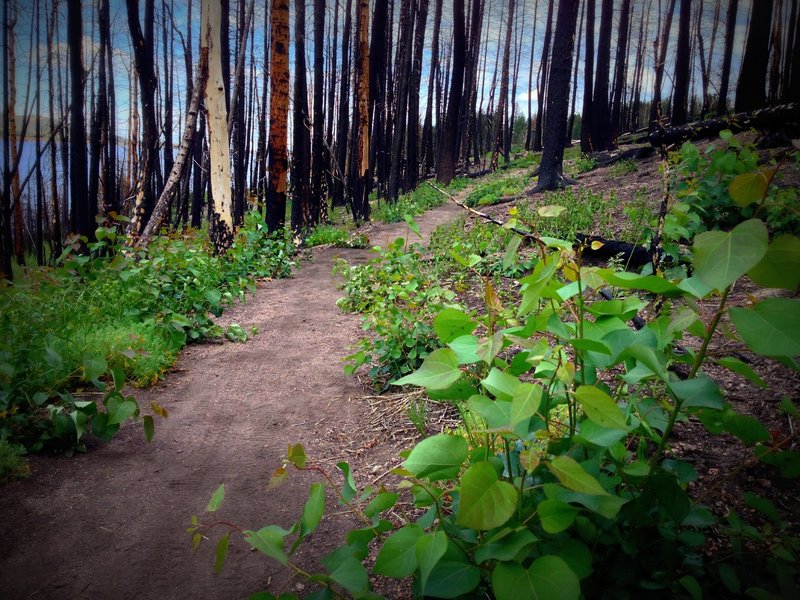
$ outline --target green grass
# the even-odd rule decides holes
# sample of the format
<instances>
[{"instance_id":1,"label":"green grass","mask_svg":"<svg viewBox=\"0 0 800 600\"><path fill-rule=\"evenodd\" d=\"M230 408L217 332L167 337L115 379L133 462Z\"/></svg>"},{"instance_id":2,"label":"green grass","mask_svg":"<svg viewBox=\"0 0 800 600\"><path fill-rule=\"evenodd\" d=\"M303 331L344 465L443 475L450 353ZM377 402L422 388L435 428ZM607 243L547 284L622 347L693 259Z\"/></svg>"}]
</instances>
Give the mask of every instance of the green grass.
<instances>
[{"instance_id":1,"label":"green grass","mask_svg":"<svg viewBox=\"0 0 800 600\"><path fill-rule=\"evenodd\" d=\"M538 205L557 205L567 208L557 217L546 218L539 215L537 207L529 203L521 203L517 206L519 219L540 235L570 240L574 239L576 233L583 233L607 236L612 233L613 214L617 206L617 201L613 193L606 196L583 189L566 188L560 191L547 193Z\"/></svg>"},{"instance_id":2,"label":"green grass","mask_svg":"<svg viewBox=\"0 0 800 600\"><path fill-rule=\"evenodd\" d=\"M466 198L465 204L472 207L477 206L484 206L493 204L503 197L515 196L523 192L530 182L530 178L525 176L509 176L498 173L487 177L485 181L477 184L475 188Z\"/></svg>"},{"instance_id":3,"label":"green grass","mask_svg":"<svg viewBox=\"0 0 800 600\"><path fill-rule=\"evenodd\" d=\"M416 216L424 213L443 204L447 201L447 197L423 181L414 191L402 195L394 202L383 201L372 209L372 220L388 223L402 222L406 215ZM465 188L469 182L467 178L457 177L447 186L442 189L447 192L453 194Z\"/></svg>"},{"instance_id":4,"label":"green grass","mask_svg":"<svg viewBox=\"0 0 800 600\"><path fill-rule=\"evenodd\" d=\"M304 240L304 246L311 247L330 244L336 247L353 248L365 248L369 246L369 239L366 235L352 231L352 226L326 224L322 224L313 229Z\"/></svg>"}]
</instances>

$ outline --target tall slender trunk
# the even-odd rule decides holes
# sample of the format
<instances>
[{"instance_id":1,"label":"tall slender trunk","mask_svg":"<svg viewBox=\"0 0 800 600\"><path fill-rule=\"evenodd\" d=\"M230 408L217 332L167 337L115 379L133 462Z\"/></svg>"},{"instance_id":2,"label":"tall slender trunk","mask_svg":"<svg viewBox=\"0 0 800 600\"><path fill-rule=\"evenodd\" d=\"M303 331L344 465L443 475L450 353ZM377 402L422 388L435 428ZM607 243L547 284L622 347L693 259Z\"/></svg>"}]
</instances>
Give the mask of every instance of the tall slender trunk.
<instances>
[{"instance_id":1,"label":"tall slender trunk","mask_svg":"<svg viewBox=\"0 0 800 600\"><path fill-rule=\"evenodd\" d=\"M11 260L13 249L11 229L11 183L10 150L11 146L9 133L10 119L14 117L14 113L9 111L9 94L8 87L5 83L2 87L3 103L2 117L3 125L3 185L2 200L0 207L0 276L5 279L13 279ZM2 55L3 70L4 78L9 72L9 57L8 53L9 35L8 27L9 23L9 2L3 2L2 11L2 36L3 40Z\"/></svg>"},{"instance_id":2,"label":"tall slender trunk","mask_svg":"<svg viewBox=\"0 0 800 600\"><path fill-rule=\"evenodd\" d=\"M437 172L437 180L445 186L455 177L458 148L457 127L463 89L465 60L465 39L464 0L453 0L453 33L452 66L447 112L442 131Z\"/></svg>"},{"instance_id":3,"label":"tall slender trunk","mask_svg":"<svg viewBox=\"0 0 800 600\"><path fill-rule=\"evenodd\" d=\"M612 26L613 0L602 0L601 16L597 50L597 64L595 74L592 102L593 107L592 118L592 128L593 150L599 151L612 149L614 144L611 126L611 118L609 102L609 82Z\"/></svg>"},{"instance_id":4,"label":"tall slender trunk","mask_svg":"<svg viewBox=\"0 0 800 600\"><path fill-rule=\"evenodd\" d=\"M550 0L548 9L547 20L543 50L539 71L539 81L537 93L537 101L538 107L533 147L534 151L540 151L544 148L542 147L544 118L545 97L550 61L550 50L552 35L552 25L554 5L554 0Z\"/></svg>"},{"instance_id":5,"label":"tall slender trunk","mask_svg":"<svg viewBox=\"0 0 800 600\"><path fill-rule=\"evenodd\" d=\"M419 111L421 75L426 26L427 22L429 0L419 0L419 4L415 31L414 54L411 68L409 89L406 158L405 190L412 190L416 188L420 171L419 160Z\"/></svg>"},{"instance_id":6,"label":"tall slender trunk","mask_svg":"<svg viewBox=\"0 0 800 600\"><path fill-rule=\"evenodd\" d=\"M536 30L538 23L538 10L539 0L535 0L534 7L534 13L533 28L530 51L528 78L528 115L527 131L525 145L525 150L531 150L533 126L532 101L533 81L533 68L535 52L536 34ZM595 0L586 0L592 2Z\"/></svg>"},{"instance_id":7,"label":"tall slender trunk","mask_svg":"<svg viewBox=\"0 0 800 600\"><path fill-rule=\"evenodd\" d=\"M749 30L742 60L741 70L737 84L735 107L736 112L746 112L765 107L767 99L766 94L767 72L766 66L768 63L770 39L770 27L772 20L773 2L753 2Z\"/></svg>"},{"instance_id":8,"label":"tall slender trunk","mask_svg":"<svg viewBox=\"0 0 800 600\"><path fill-rule=\"evenodd\" d=\"M370 206L368 201L370 173L369 168L369 153L370 145L369 126L369 108L370 104L369 89L369 69L370 65L369 46L369 0L359 0L358 13L356 64L358 64L357 89L357 102L356 121L357 139L354 165L355 171L354 191L352 201L353 216L356 222L368 221L370 214Z\"/></svg>"},{"instance_id":9,"label":"tall slender trunk","mask_svg":"<svg viewBox=\"0 0 800 600\"><path fill-rule=\"evenodd\" d=\"M649 126L651 130L657 126L661 111L661 90L671 29L676 0L670 0L665 18L664 27L654 42L654 54L658 57L655 66L655 78L653 96L650 113L650 121Z\"/></svg>"},{"instance_id":10,"label":"tall slender trunk","mask_svg":"<svg viewBox=\"0 0 800 600\"><path fill-rule=\"evenodd\" d=\"M515 0L509 0L508 7L508 13L506 25L506 31L502 65L500 79L500 94L496 114L494 142L494 146L491 164L491 169L496 171L498 164L498 157L500 153L504 151L504 124L503 119L506 108L508 92L509 66L511 46L511 40L514 23L515 7Z\"/></svg>"},{"instance_id":11,"label":"tall slender trunk","mask_svg":"<svg viewBox=\"0 0 800 600\"><path fill-rule=\"evenodd\" d=\"M8 2L10 10L10 14L6 25L7 33L7 43L5 47L8 59L8 69L6 73L9 94L7 103L3 106L9 116L8 125L11 165L11 195L9 200L13 210L14 231L13 242L13 253L19 265L24 264L24 250L23 246L24 226L18 164L19 166L20 159L18 151L17 116L16 105L17 101L16 84L16 44L14 31L17 20L17 3L13 0Z\"/></svg>"},{"instance_id":12,"label":"tall slender trunk","mask_svg":"<svg viewBox=\"0 0 800 600\"><path fill-rule=\"evenodd\" d=\"M51 15L47 19L46 23L47 47L48 99L48 114L50 126L49 137L50 163L50 191L51 211L50 224L51 258L61 255L62 241L60 205L57 182L58 180L57 149L55 125L55 81L53 64L54 42L55 27L54 22L57 5L53 2ZM65 172L61 178L66 179Z\"/></svg>"},{"instance_id":13,"label":"tall slender trunk","mask_svg":"<svg viewBox=\"0 0 800 600\"><path fill-rule=\"evenodd\" d=\"M433 129L434 93L439 67L439 47L440 27L443 4L443 0L435 0L431 49L430 71L428 80L426 108L422 136L423 157L422 162L423 174L427 175L434 165L434 142Z\"/></svg>"},{"instance_id":14,"label":"tall slender trunk","mask_svg":"<svg viewBox=\"0 0 800 600\"><path fill-rule=\"evenodd\" d=\"M82 45L83 41L83 19L80 0L68 0L67 28L71 85L70 130L70 196L72 207L72 228L75 233L91 240L94 232L94 212L91 205L97 200L88 196L87 168L87 150L85 132L84 105Z\"/></svg>"},{"instance_id":15,"label":"tall slender trunk","mask_svg":"<svg viewBox=\"0 0 800 600\"><path fill-rule=\"evenodd\" d=\"M614 145L616 145L616 138L619 132L623 127L621 118L624 93L627 73L630 12L630 8L631 4L630 0L622 0L620 20L617 39L617 49L615 65L614 86L614 96L611 113L612 140Z\"/></svg>"},{"instance_id":16,"label":"tall slender trunk","mask_svg":"<svg viewBox=\"0 0 800 600\"><path fill-rule=\"evenodd\" d=\"M571 109L570 107L568 126L567 126L565 142L567 147L572 146L572 141L574 126L577 94L578 74L580 59L581 47L583 28L583 23L586 6L588 0L584 0L581 5L581 12L577 23L578 33L578 39L575 54L575 58L573 72Z\"/></svg>"},{"instance_id":17,"label":"tall slender trunk","mask_svg":"<svg viewBox=\"0 0 800 600\"><path fill-rule=\"evenodd\" d=\"M339 176L336 177L333 192L333 206L344 206L346 183L342 176L347 172L346 168L349 125L349 104L350 62L350 44L352 21L352 0L347 0L345 11L345 16L342 40L342 61L340 82L339 107L337 130L336 150Z\"/></svg>"},{"instance_id":18,"label":"tall slender trunk","mask_svg":"<svg viewBox=\"0 0 800 600\"><path fill-rule=\"evenodd\" d=\"M312 153L311 195L312 211L312 224L327 220L327 213L326 192L323 186L323 177L327 163L327 154L324 149L324 130L325 126L324 117L324 54L325 20L325 0L314 0L314 65L313 136L311 149Z\"/></svg>"},{"instance_id":19,"label":"tall slender trunk","mask_svg":"<svg viewBox=\"0 0 800 600\"><path fill-rule=\"evenodd\" d=\"M690 48L691 0L681 0L681 5L679 21L679 30L677 44L678 51L675 65L674 90L672 116L672 125L684 125L687 121L687 107L689 91Z\"/></svg>"},{"instance_id":20,"label":"tall slender trunk","mask_svg":"<svg viewBox=\"0 0 800 600\"><path fill-rule=\"evenodd\" d=\"M405 145L409 93L410 73L412 65L412 44L414 24L414 8L415 2L411 0L403 0L401 5L400 18L400 37L398 41L397 62L396 72L398 81L394 123L395 129L393 136L391 150L391 159L387 199L391 201L396 200L399 193L403 159L403 149Z\"/></svg>"},{"instance_id":21,"label":"tall slender trunk","mask_svg":"<svg viewBox=\"0 0 800 600\"><path fill-rule=\"evenodd\" d=\"M311 159L310 122L308 108L308 90L306 76L305 45L305 0L295 0L294 54L295 62L293 99L293 113L291 176L292 201L291 210L291 228L295 233L310 227L314 224L313 210L311 203L310 177Z\"/></svg>"},{"instance_id":22,"label":"tall slender trunk","mask_svg":"<svg viewBox=\"0 0 800 600\"><path fill-rule=\"evenodd\" d=\"M729 86L732 59L736 28L736 21L738 5L738 0L729 0L726 21L726 31L725 44L723 56L723 62L721 70L721 78L717 108L717 114L722 115L727 113L727 98Z\"/></svg>"}]
</instances>

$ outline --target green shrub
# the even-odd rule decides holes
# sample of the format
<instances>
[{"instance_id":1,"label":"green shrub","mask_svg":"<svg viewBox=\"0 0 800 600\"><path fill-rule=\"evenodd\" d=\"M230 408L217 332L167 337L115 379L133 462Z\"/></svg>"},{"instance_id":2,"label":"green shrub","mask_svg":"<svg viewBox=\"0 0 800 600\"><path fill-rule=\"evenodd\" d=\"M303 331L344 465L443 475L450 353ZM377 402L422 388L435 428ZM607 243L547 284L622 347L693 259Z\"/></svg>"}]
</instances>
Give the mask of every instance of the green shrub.
<instances>
[{"instance_id":1,"label":"green shrub","mask_svg":"<svg viewBox=\"0 0 800 600\"><path fill-rule=\"evenodd\" d=\"M594 158L584 154L582 154L575 159L571 167L568 171L570 174L575 175L585 173L594 170L597 166L597 160Z\"/></svg>"},{"instance_id":2,"label":"green shrub","mask_svg":"<svg viewBox=\"0 0 800 600\"><path fill-rule=\"evenodd\" d=\"M613 191L606 195L583 188L568 187L566 189L547 193L541 201L542 205L564 207L563 211L557 217L543 216L539 213L541 206L535 206L529 203L520 203L517 207L517 218L538 234L572 241L577 233L587 233L606 237L612 231L613 211L619 207Z\"/></svg>"},{"instance_id":3,"label":"green shrub","mask_svg":"<svg viewBox=\"0 0 800 600\"><path fill-rule=\"evenodd\" d=\"M515 196L523 192L530 182L530 178L523 176L503 176L499 174L488 178L488 180L478 184L472 192L466 197L465 204L469 207L490 205L496 203L499 199L504 197Z\"/></svg>"},{"instance_id":4,"label":"green shrub","mask_svg":"<svg viewBox=\"0 0 800 600\"><path fill-rule=\"evenodd\" d=\"M447 201L447 197L439 192L430 185L423 182L414 191L401 195L395 202L388 202L384 201L373 209L372 216L373 220L389 223L399 222L403 221L406 215L416 216L424 213L431 209L442 205ZM444 192L453 193L465 188L468 183L468 178L456 177L449 185L444 188Z\"/></svg>"},{"instance_id":5,"label":"green shrub","mask_svg":"<svg viewBox=\"0 0 800 600\"><path fill-rule=\"evenodd\" d=\"M9 443L6 439L0 437L0 485L19 479L29 477L30 469L24 457L26 452L23 446Z\"/></svg>"},{"instance_id":6,"label":"green shrub","mask_svg":"<svg viewBox=\"0 0 800 600\"><path fill-rule=\"evenodd\" d=\"M364 248L368 247L369 241L366 235L362 233L354 233L341 226L329 225L323 224L314 228L304 240L304 246L311 247L322 245L333 245L334 247L349 248Z\"/></svg>"},{"instance_id":7,"label":"green shrub","mask_svg":"<svg viewBox=\"0 0 800 600\"><path fill-rule=\"evenodd\" d=\"M150 386L172 364L185 342L224 335L211 316L221 314L224 307L254 288L254 278L287 276L292 268L293 247L287 235L268 235L263 218L249 213L230 250L223 256L212 255L203 231L157 238L146 249L129 247L113 227L100 228L88 254L76 254L77 243L69 246L61 258L59 268L30 269L12 284L0 289L0 434L13 443L21 443L34 452L46 447L69 449L82 446L81 439L87 431L107 440L120 426L115 420L140 414L134 398L119 394L124 382ZM91 390L100 391L104 400L95 402ZM145 426L152 435L152 417L145 417Z\"/></svg>"},{"instance_id":8,"label":"green shrub","mask_svg":"<svg viewBox=\"0 0 800 600\"><path fill-rule=\"evenodd\" d=\"M614 178L621 177L634 173L638 171L638 167L635 160L627 159L616 162L609 167L609 175Z\"/></svg>"}]
</instances>

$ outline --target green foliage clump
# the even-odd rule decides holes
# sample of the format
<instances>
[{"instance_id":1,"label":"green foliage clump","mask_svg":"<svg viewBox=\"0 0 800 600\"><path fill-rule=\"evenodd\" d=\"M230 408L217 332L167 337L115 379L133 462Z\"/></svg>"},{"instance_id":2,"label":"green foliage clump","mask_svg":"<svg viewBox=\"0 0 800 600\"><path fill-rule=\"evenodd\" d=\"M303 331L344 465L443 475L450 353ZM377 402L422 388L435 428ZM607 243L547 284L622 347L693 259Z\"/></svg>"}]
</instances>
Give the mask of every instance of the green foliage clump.
<instances>
[{"instance_id":1,"label":"green foliage clump","mask_svg":"<svg viewBox=\"0 0 800 600\"><path fill-rule=\"evenodd\" d=\"M589 155L581 154L573 162L569 171L573 175L582 174L594 170L597 166L597 160Z\"/></svg>"},{"instance_id":2,"label":"green foliage clump","mask_svg":"<svg viewBox=\"0 0 800 600\"><path fill-rule=\"evenodd\" d=\"M638 171L638 167L635 160L627 159L616 162L609 167L609 175L614 178L620 177L634 173Z\"/></svg>"},{"instance_id":3,"label":"green foliage clump","mask_svg":"<svg viewBox=\"0 0 800 600\"><path fill-rule=\"evenodd\" d=\"M541 208L528 203L520 203L517 207L517 218L539 235L554 237L572 241L577 233L589 233L606 237L612 231L613 211L619 207L613 191L606 195L583 188L568 188L559 191L547 193L543 201L546 206L559 206L565 209L556 217L541 215Z\"/></svg>"},{"instance_id":4,"label":"green foliage clump","mask_svg":"<svg viewBox=\"0 0 800 600\"><path fill-rule=\"evenodd\" d=\"M388 223L402 222L406 215L416 216L424 213L431 209L442 205L447 201L447 197L429 185L423 183L413 191L402 195L394 202L383 202L372 210L372 218L377 221ZM444 188L444 192L454 193L466 187L468 180L462 177L456 177L449 185Z\"/></svg>"},{"instance_id":5,"label":"green foliage clump","mask_svg":"<svg viewBox=\"0 0 800 600\"><path fill-rule=\"evenodd\" d=\"M120 394L124 382L149 386L172 365L181 347L188 341L224 335L211 316L221 314L224 307L254 288L254 278L287 276L291 271L293 248L287 235L268 235L265 222L256 214L249 214L229 251L223 256L214 256L202 231L157 238L145 249L128 246L115 227L101 227L96 231L97 242L88 244L88 253L77 252L82 243L78 239L61 255L59 268L29 269L22 277L0 289L0 434L36 452L46 447L68 449L82 447L81 437L89 430L102 439L109 439L123 421L140 414L135 399ZM95 402L92 390L99 391L104 400ZM152 419L143 422L151 435Z\"/></svg>"},{"instance_id":6,"label":"green foliage clump","mask_svg":"<svg viewBox=\"0 0 800 600\"><path fill-rule=\"evenodd\" d=\"M323 224L314 228L303 241L305 246L310 247L325 245L331 245L335 247L346 248L368 248L369 240L366 235L359 233L354 233L342 226Z\"/></svg>"},{"instance_id":7,"label":"green foliage clump","mask_svg":"<svg viewBox=\"0 0 800 600\"><path fill-rule=\"evenodd\" d=\"M26 454L25 448L18 444L11 444L5 438L0 438L0 485L16 480L25 478L29 476L30 472L29 466L24 458Z\"/></svg>"},{"instance_id":8,"label":"green foliage clump","mask_svg":"<svg viewBox=\"0 0 800 600\"><path fill-rule=\"evenodd\" d=\"M507 165L504 165L500 168L511 169L517 169L528 168L539 164L541 160L541 154L530 152L524 152L519 156L511 160Z\"/></svg>"},{"instance_id":9,"label":"green foliage clump","mask_svg":"<svg viewBox=\"0 0 800 600\"><path fill-rule=\"evenodd\" d=\"M488 180L477 185L473 191L466 197L465 204L470 207L490 205L496 203L499 199L504 197L515 196L523 192L530 182L530 178L523 176L496 176L487 178Z\"/></svg>"},{"instance_id":10,"label":"green foliage clump","mask_svg":"<svg viewBox=\"0 0 800 600\"><path fill-rule=\"evenodd\" d=\"M704 152L689 142L684 143L680 151L671 157L678 180L674 183L677 200L672 206L667 218L666 233L674 239L690 239L694 234L713 229L729 229L743 218L762 217L773 232L799 234L800 230L800 204L796 186L770 186L779 166L774 161L759 168L759 156L754 146L739 142L728 129L720 133L722 144L712 144ZM745 194L764 192L764 197L745 205L735 199L737 192L732 186L737 187Z\"/></svg>"},{"instance_id":11,"label":"green foliage clump","mask_svg":"<svg viewBox=\"0 0 800 600\"><path fill-rule=\"evenodd\" d=\"M371 364L369 375L374 381L384 383L407 374L418 366L434 344L435 336L431 322L434 315L447 302L452 301L454 294L441 287L432 279L422 260L423 248L416 244L408 245L404 238L399 238L385 248L375 247L376 257L364 265L349 265L343 260L338 262L335 270L344 277L343 289L346 295L336 303L343 311L364 313L363 328L370 335L358 343L359 351L347 358L353 362L346 370L351 373L362 364Z\"/></svg>"}]
</instances>

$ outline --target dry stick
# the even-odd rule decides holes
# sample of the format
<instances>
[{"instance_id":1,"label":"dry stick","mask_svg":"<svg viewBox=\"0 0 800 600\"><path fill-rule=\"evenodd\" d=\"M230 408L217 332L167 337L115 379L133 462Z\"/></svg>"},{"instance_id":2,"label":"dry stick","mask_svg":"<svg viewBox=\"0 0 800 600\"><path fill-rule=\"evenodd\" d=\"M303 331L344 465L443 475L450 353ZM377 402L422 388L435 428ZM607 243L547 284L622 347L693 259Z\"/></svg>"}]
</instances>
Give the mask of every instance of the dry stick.
<instances>
[{"instance_id":1,"label":"dry stick","mask_svg":"<svg viewBox=\"0 0 800 600\"><path fill-rule=\"evenodd\" d=\"M456 204L467 210L470 213L485 219L497 225L512 231L525 238L530 239L536 242L544 257L546 250L546 245L540 237L530 232L525 231L516 227L508 227L506 222L501 221L490 215L474 209L468 206L462 202L456 199L456 197L443 190L429 181L427 183L438 192L448 197Z\"/></svg>"}]
</instances>

